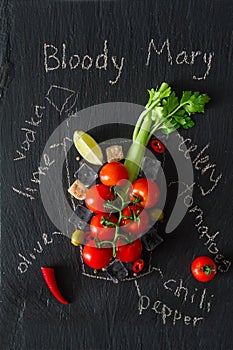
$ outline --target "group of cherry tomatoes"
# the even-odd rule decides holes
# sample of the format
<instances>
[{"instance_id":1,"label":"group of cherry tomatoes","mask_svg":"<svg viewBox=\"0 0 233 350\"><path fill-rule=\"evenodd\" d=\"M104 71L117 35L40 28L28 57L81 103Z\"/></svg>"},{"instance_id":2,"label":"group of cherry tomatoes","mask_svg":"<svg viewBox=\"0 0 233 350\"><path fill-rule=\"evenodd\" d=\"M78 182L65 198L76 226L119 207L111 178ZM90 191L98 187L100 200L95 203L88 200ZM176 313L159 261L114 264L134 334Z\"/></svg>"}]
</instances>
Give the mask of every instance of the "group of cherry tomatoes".
<instances>
[{"instance_id":1,"label":"group of cherry tomatoes","mask_svg":"<svg viewBox=\"0 0 233 350\"><path fill-rule=\"evenodd\" d=\"M90 227L90 231L85 233L85 243L82 253L83 261L90 267L96 270L104 269L114 257L124 263L134 263L135 267L134 271L140 272L144 265L144 261L140 258L142 251L142 243L140 237L149 230L150 218L150 210L159 201L160 192L157 184L149 178L139 178L132 185L128 181L128 174L127 170L123 164L119 162L111 162L104 165L99 172L99 179L101 183L92 186L87 192L85 202L86 207L95 214L91 217ZM193 276L198 280L202 282L208 282L215 276L217 269L215 264L211 258L202 256L195 259L192 264L191 269ZM120 209L115 207L115 202L120 199L123 205ZM125 191L128 195L123 195ZM119 210L113 210L114 208Z\"/></svg>"},{"instance_id":2,"label":"group of cherry tomatoes","mask_svg":"<svg viewBox=\"0 0 233 350\"><path fill-rule=\"evenodd\" d=\"M82 255L85 263L92 268L98 270L106 267L114 257L125 263L136 261L140 256L142 252L142 245L140 236L148 231L149 223L150 220L148 210L154 206L158 201L160 194L158 186L155 182L150 179L144 178L137 179L133 184L129 184L127 170L123 164L119 162L111 162L104 165L99 172L99 179L101 183L92 186L87 192L85 202L86 207L94 213L91 219L90 226L90 231L86 233L86 244L83 249ZM114 210L114 203L120 200L124 205L120 209Z\"/></svg>"}]
</instances>

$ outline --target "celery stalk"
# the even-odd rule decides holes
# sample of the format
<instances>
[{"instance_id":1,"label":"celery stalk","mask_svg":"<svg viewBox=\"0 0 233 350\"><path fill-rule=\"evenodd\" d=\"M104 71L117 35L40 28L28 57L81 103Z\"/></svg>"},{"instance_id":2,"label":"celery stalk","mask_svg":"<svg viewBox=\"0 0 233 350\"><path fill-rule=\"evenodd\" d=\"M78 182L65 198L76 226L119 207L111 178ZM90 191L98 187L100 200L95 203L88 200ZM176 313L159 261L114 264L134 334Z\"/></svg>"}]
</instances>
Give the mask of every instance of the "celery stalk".
<instances>
[{"instance_id":1,"label":"celery stalk","mask_svg":"<svg viewBox=\"0 0 233 350\"><path fill-rule=\"evenodd\" d=\"M137 178L140 171L141 165L145 152L145 146L140 143L136 141L133 141L132 145L131 145L127 154L127 157L124 163L124 164L128 171L129 179L129 180L131 183L135 181L136 177Z\"/></svg>"},{"instance_id":2,"label":"celery stalk","mask_svg":"<svg viewBox=\"0 0 233 350\"><path fill-rule=\"evenodd\" d=\"M160 130L167 135L179 128L182 127L186 129L195 126L195 122L189 116L197 112L204 112L204 106L210 99L208 95L199 93L199 92L184 91L180 100L179 100L175 93L171 91L171 87L166 83L164 81L159 88L149 90L149 99L145 109L139 117L134 130L132 139L134 139L128 151L124 164L128 171L130 182L134 182L137 178L140 170L145 153L145 148L154 132Z\"/></svg>"},{"instance_id":3,"label":"celery stalk","mask_svg":"<svg viewBox=\"0 0 233 350\"><path fill-rule=\"evenodd\" d=\"M126 159L124 164L128 171L129 177L129 181L132 182L138 177L142 163L145 153L145 148L147 144L148 135L149 135L151 129L152 121L149 115L146 115L136 136L128 151Z\"/></svg>"}]
</instances>

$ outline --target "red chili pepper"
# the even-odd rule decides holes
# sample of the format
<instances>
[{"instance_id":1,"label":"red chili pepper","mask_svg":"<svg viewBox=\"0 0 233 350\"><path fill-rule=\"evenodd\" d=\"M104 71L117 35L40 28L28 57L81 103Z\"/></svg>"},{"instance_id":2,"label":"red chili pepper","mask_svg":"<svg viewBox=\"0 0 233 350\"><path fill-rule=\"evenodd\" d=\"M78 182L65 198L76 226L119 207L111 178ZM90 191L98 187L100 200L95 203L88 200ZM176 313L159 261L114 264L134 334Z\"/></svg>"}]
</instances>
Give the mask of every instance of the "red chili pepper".
<instances>
[{"instance_id":1,"label":"red chili pepper","mask_svg":"<svg viewBox=\"0 0 233 350\"><path fill-rule=\"evenodd\" d=\"M141 272L144 267L144 261L143 259L139 259L135 261L132 267L132 269L134 273L138 273Z\"/></svg>"},{"instance_id":2,"label":"red chili pepper","mask_svg":"<svg viewBox=\"0 0 233 350\"><path fill-rule=\"evenodd\" d=\"M157 139L154 139L150 141L150 145L153 150L158 153L164 153L165 149L165 148L161 141Z\"/></svg>"},{"instance_id":3,"label":"red chili pepper","mask_svg":"<svg viewBox=\"0 0 233 350\"><path fill-rule=\"evenodd\" d=\"M68 304L68 301L64 299L61 293L58 288L55 276L54 268L46 267L41 267L41 270L46 283L51 292L56 299L60 302L64 304Z\"/></svg>"}]
</instances>

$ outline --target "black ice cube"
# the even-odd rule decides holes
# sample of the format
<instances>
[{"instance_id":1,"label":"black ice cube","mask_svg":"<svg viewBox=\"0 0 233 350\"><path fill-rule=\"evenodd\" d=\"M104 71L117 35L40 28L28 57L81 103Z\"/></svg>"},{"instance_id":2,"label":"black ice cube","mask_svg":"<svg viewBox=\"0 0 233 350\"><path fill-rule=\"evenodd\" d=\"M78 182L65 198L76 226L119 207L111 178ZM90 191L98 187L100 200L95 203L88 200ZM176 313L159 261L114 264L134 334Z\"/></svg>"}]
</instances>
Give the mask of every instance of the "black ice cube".
<instances>
[{"instance_id":1,"label":"black ice cube","mask_svg":"<svg viewBox=\"0 0 233 350\"><path fill-rule=\"evenodd\" d=\"M72 223L75 227L76 229L83 230L90 219L92 215L92 212L88 209L82 205L78 204L73 213L69 219L68 219L70 223Z\"/></svg>"},{"instance_id":2,"label":"black ice cube","mask_svg":"<svg viewBox=\"0 0 233 350\"><path fill-rule=\"evenodd\" d=\"M161 244L164 240L157 232L156 228L152 227L145 235L143 235L141 239L144 245L146 250L150 252L154 250L157 246Z\"/></svg>"},{"instance_id":3,"label":"black ice cube","mask_svg":"<svg viewBox=\"0 0 233 350\"><path fill-rule=\"evenodd\" d=\"M107 275L112 279L114 283L118 283L121 280L128 276L128 272L124 265L117 259L114 260L114 261L109 264L106 268Z\"/></svg>"}]
</instances>

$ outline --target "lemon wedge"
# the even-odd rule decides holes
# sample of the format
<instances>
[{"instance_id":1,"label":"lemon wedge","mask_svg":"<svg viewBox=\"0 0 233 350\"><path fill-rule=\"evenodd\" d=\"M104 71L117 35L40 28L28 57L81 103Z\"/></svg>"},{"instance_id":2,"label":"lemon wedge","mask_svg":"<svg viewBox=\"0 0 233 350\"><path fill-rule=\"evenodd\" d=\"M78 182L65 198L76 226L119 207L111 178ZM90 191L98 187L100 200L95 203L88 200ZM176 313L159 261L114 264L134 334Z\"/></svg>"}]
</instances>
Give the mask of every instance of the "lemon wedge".
<instances>
[{"instance_id":1,"label":"lemon wedge","mask_svg":"<svg viewBox=\"0 0 233 350\"><path fill-rule=\"evenodd\" d=\"M97 165L102 165L103 163L103 155L102 151L100 147L94 139L88 134L82 131L78 130L77 129L74 133L73 138L74 144L76 148L82 157L87 161L92 164Z\"/></svg>"}]
</instances>

